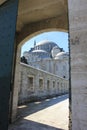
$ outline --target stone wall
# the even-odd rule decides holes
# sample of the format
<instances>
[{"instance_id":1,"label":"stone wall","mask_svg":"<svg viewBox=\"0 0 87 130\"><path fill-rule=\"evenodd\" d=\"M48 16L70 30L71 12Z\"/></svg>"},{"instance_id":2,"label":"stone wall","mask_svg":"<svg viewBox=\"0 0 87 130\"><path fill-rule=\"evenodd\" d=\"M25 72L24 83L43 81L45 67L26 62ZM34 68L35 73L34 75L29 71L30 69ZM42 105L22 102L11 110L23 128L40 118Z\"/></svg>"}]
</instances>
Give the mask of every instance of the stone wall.
<instances>
[{"instance_id":1,"label":"stone wall","mask_svg":"<svg viewBox=\"0 0 87 130\"><path fill-rule=\"evenodd\" d=\"M72 130L87 130L87 0L68 0L69 6L69 23L70 39L70 43L71 61L71 93L72 95L71 94L72 103L71 101L72 115Z\"/></svg>"},{"instance_id":2,"label":"stone wall","mask_svg":"<svg viewBox=\"0 0 87 130\"><path fill-rule=\"evenodd\" d=\"M20 86L19 95L19 104L22 104L28 102L39 100L46 98L55 96L68 93L68 88L69 90L68 86L69 86L68 80L66 80L53 74L47 72L39 69L37 69L28 65L22 63L20 64L21 70L20 68L21 74Z\"/></svg>"},{"instance_id":3,"label":"stone wall","mask_svg":"<svg viewBox=\"0 0 87 130\"><path fill-rule=\"evenodd\" d=\"M60 77L64 77L64 75L66 79L69 79L69 67L68 58L66 59L47 59L33 62L30 62L29 65L34 66L32 67L38 68L43 70L54 74L59 76Z\"/></svg>"}]
</instances>

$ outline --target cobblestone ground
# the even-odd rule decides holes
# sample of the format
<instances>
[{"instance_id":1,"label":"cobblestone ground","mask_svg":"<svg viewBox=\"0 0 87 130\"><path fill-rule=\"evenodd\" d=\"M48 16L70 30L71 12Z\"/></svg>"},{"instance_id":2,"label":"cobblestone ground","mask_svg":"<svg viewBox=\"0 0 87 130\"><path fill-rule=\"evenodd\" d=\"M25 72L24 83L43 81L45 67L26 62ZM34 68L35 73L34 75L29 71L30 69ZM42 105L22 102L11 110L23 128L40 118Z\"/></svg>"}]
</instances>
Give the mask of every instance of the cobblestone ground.
<instances>
[{"instance_id":1,"label":"cobblestone ground","mask_svg":"<svg viewBox=\"0 0 87 130\"><path fill-rule=\"evenodd\" d=\"M19 119L13 124L9 126L9 130L68 130L68 113L69 115L68 108L68 95L65 95L57 97L51 99L47 99L43 101L31 103L24 105L18 107L18 111Z\"/></svg>"}]
</instances>

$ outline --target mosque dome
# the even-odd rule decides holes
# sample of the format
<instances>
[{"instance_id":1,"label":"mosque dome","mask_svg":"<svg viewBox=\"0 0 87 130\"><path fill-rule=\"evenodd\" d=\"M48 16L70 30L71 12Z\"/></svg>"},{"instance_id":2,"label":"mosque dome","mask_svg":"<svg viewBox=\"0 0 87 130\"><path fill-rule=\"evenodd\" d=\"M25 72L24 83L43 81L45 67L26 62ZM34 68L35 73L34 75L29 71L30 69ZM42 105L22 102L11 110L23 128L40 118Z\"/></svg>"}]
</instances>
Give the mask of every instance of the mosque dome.
<instances>
[{"instance_id":1,"label":"mosque dome","mask_svg":"<svg viewBox=\"0 0 87 130\"><path fill-rule=\"evenodd\" d=\"M55 59L61 59L61 60L65 58L68 58L69 56L68 52L62 52L58 53L55 57Z\"/></svg>"},{"instance_id":2,"label":"mosque dome","mask_svg":"<svg viewBox=\"0 0 87 130\"><path fill-rule=\"evenodd\" d=\"M32 53L32 55L36 55L40 58L50 58L50 57L49 53L44 50L33 50Z\"/></svg>"},{"instance_id":3,"label":"mosque dome","mask_svg":"<svg viewBox=\"0 0 87 130\"><path fill-rule=\"evenodd\" d=\"M59 46L57 45L58 46L54 46L53 49L59 49Z\"/></svg>"},{"instance_id":4,"label":"mosque dome","mask_svg":"<svg viewBox=\"0 0 87 130\"><path fill-rule=\"evenodd\" d=\"M42 40L44 41L40 41L36 46L45 45L49 44L52 45L57 46L57 44L51 41L47 40Z\"/></svg>"},{"instance_id":5,"label":"mosque dome","mask_svg":"<svg viewBox=\"0 0 87 130\"><path fill-rule=\"evenodd\" d=\"M44 50L33 50L32 53L48 53Z\"/></svg>"},{"instance_id":6,"label":"mosque dome","mask_svg":"<svg viewBox=\"0 0 87 130\"><path fill-rule=\"evenodd\" d=\"M38 43L37 44L36 46L35 44L34 50L44 50L49 53L51 53L51 49L52 50L54 46L57 46L57 44L51 41L47 40L44 40Z\"/></svg>"},{"instance_id":7,"label":"mosque dome","mask_svg":"<svg viewBox=\"0 0 87 130\"><path fill-rule=\"evenodd\" d=\"M58 47L60 46L54 46L52 49L51 53L53 58L62 50Z\"/></svg>"}]
</instances>

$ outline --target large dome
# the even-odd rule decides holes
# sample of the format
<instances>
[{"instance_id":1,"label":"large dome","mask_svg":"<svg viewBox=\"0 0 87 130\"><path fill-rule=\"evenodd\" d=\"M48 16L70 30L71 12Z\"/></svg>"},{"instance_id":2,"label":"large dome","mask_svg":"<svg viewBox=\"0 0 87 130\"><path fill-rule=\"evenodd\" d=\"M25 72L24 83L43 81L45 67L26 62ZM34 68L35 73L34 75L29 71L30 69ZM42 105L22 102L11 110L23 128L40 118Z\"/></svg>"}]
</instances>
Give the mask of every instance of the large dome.
<instances>
[{"instance_id":1,"label":"large dome","mask_svg":"<svg viewBox=\"0 0 87 130\"><path fill-rule=\"evenodd\" d=\"M44 41L40 41L39 44L38 42L36 46L44 45L47 44L45 45L49 44L52 45L57 46L57 44L51 41L47 40L42 40Z\"/></svg>"},{"instance_id":2,"label":"large dome","mask_svg":"<svg viewBox=\"0 0 87 130\"><path fill-rule=\"evenodd\" d=\"M52 51L53 47L57 46L57 44L51 41L47 40L44 40L38 43L37 44L36 46L35 44L34 50L43 50L51 54L51 49Z\"/></svg>"}]
</instances>

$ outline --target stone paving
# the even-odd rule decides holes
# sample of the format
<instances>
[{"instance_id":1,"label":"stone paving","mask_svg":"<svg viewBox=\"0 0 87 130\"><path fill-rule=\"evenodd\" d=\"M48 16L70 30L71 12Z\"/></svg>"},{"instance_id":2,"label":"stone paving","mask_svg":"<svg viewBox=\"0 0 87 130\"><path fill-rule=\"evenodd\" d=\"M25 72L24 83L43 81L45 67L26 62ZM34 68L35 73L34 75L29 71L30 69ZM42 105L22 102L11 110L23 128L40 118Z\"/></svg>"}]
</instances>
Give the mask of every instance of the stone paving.
<instances>
[{"instance_id":1,"label":"stone paving","mask_svg":"<svg viewBox=\"0 0 87 130\"><path fill-rule=\"evenodd\" d=\"M64 96L55 97L51 99L45 99L47 100L31 103L27 103L29 104L23 105L18 107L18 114L19 119L13 124L9 126L9 130L68 130L68 119L69 121L68 116L69 115L68 108L68 95L62 95Z\"/></svg>"}]
</instances>

